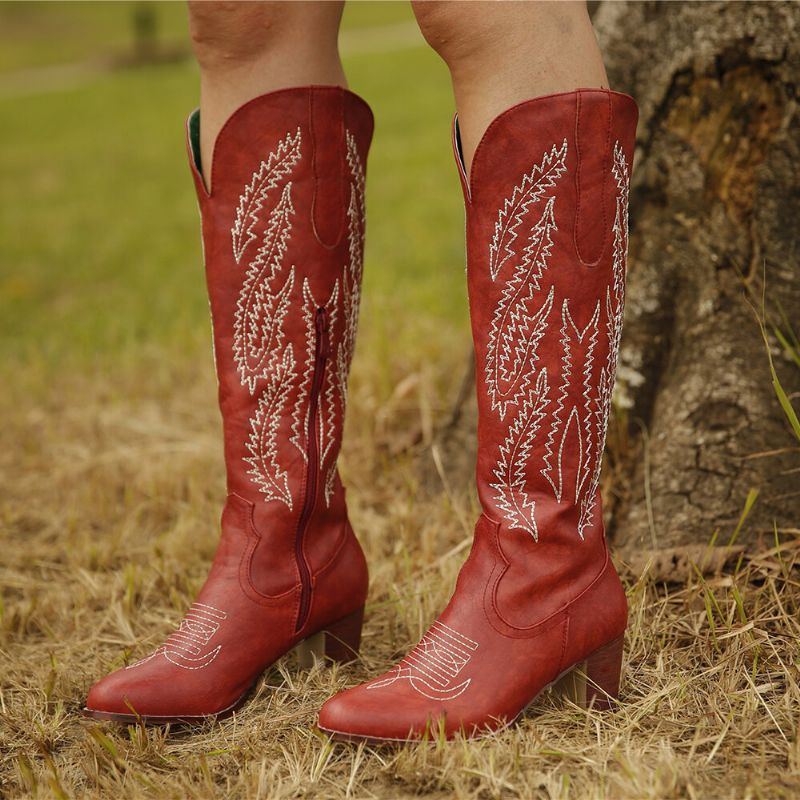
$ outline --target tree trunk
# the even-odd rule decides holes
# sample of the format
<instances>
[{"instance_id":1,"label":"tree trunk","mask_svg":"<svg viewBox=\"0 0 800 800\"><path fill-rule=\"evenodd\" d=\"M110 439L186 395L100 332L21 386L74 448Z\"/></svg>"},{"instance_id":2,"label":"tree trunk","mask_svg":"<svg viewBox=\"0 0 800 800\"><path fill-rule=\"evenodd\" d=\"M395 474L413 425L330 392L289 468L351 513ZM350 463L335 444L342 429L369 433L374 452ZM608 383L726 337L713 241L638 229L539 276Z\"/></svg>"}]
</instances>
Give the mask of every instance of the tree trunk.
<instances>
[{"instance_id":1,"label":"tree trunk","mask_svg":"<svg viewBox=\"0 0 800 800\"><path fill-rule=\"evenodd\" d=\"M752 303L759 307L765 279L767 317L788 334L789 322L800 333L800 180L800 123L795 96L800 75L800 7L790 3L601 3L593 18L605 56L611 87L634 95L641 108L632 188L628 294L616 399L617 412L610 431L605 498L609 532L616 545L626 551L708 542L717 528L726 544L752 488L760 493L739 541L754 540L760 533L800 528L800 451L773 389L766 351ZM443 430L438 446L448 472L471 477L470 441L474 441L475 408L467 403ZM791 398L800 397L800 372L769 334L771 349L782 384Z\"/></svg>"},{"instance_id":2,"label":"tree trunk","mask_svg":"<svg viewBox=\"0 0 800 800\"><path fill-rule=\"evenodd\" d=\"M631 203L631 247L627 304L617 395L630 436L609 526L616 544L626 549L707 541L717 528L726 538L734 529L750 489L760 492L747 526L751 537L774 528L797 529L800 523L800 478L798 450L774 391L761 332L748 297L759 307L762 288L766 290L768 316L786 332L787 322L800 331L800 236L800 128L796 97L800 72L800 7L790 3L603 3L594 17L613 86L636 97L641 111ZM800 371L771 340L777 369L789 396L800 391Z\"/></svg>"}]
</instances>

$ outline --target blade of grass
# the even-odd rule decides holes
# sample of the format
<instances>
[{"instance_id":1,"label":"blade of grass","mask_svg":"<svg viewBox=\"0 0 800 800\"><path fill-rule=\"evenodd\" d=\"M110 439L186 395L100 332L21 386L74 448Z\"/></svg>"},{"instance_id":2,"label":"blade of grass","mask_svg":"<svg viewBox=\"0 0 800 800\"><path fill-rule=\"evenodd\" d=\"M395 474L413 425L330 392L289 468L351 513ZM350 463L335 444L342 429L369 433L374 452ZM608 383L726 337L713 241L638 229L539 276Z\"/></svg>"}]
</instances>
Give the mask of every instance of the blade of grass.
<instances>
[{"instance_id":1,"label":"blade of grass","mask_svg":"<svg viewBox=\"0 0 800 800\"><path fill-rule=\"evenodd\" d=\"M731 537L728 543L728 546L732 546L736 541L749 514L758 497L759 493L757 489L750 489L747 496L743 510Z\"/></svg>"}]
</instances>

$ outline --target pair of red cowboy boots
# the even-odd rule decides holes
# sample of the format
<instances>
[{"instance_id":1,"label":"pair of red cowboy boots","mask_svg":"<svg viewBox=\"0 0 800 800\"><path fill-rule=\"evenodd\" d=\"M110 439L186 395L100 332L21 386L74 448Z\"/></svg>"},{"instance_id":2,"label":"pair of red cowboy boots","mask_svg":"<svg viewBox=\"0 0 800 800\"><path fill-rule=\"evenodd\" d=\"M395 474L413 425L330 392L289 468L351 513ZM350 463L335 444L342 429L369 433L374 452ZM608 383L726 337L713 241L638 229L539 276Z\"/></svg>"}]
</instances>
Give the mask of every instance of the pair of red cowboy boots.
<instances>
[{"instance_id":1,"label":"pair of red cowboy boots","mask_svg":"<svg viewBox=\"0 0 800 800\"><path fill-rule=\"evenodd\" d=\"M630 97L603 90L583 90L531 100L509 109L491 123L476 152L470 176L465 175L456 122L453 139L467 208L468 280L479 406L477 480L482 510L473 545L447 608L403 660L386 674L331 698L321 709L318 725L338 738L375 741L420 739L429 732L473 736L511 724L544 688L572 670L582 671L585 702L607 708L617 694L627 609L624 592L606 548L598 483L620 338L625 277L628 187L637 113ZM205 189L199 157L197 112L188 121L189 156L200 204L227 468L228 497L222 516L222 536L208 579L178 628L154 653L104 678L89 691L85 713L99 719L164 723L218 718L237 709L263 671L299 643L323 633L327 657L344 662L357 655L368 584L366 561L350 525L337 465L358 314L363 259L365 165L373 127L371 111L359 97L339 87L306 87L260 96L238 110L222 129L215 146L210 194Z\"/></svg>"}]
</instances>

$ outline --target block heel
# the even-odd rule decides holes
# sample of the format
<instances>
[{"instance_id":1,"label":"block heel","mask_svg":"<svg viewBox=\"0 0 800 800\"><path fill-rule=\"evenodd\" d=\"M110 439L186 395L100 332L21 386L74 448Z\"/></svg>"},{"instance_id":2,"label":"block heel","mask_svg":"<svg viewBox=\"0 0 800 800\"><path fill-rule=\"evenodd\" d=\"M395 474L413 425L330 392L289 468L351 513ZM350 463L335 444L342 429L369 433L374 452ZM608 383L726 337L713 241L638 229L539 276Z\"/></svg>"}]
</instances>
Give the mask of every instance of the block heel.
<instances>
[{"instance_id":1,"label":"block heel","mask_svg":"<svg viewBox=\"0 0 800 800\"><path fill-rule=\"evenodd\" d=\"M624 636L620 636L587 658L585 668L586 677L585 688L585 707L591 707L600 710L613 710L618 700L623 654Z\"/></svg>"},{"instance_id":2,"label":"block heel","mask_svg":"<svg viewBox=\"0 0 800 800\"><path fill-rule=\"evenodd\" d=\"M624 641L624 636L620 636L597 650L583 661L578 663L563 677L557 683L558 690L583 708L591 708L603 711L616 709L619 691Z\"/></svg>"},{"instance_id":3,"label":"block heel","mask_svg":"<svg viewBox=\"0 0 800 800\"><path fill-rule=\"evenodd\" d=\"M327 659L341 663L347 663L358 658L364 609L362 607L349 615L329 625L322 630L305 638L296 645L293 650L297 660L297 665L302 669L310 669L317 660Z\"/></svg>"},{"instance_id":4,"label":"block heel","mask_svg":"<svg viewBox=\"0 0 800 800\"><path fill-rule=\"evenodd\" d=\"M324 654L326 658L341 663L348 663L358 658L359 652L364 611L363 606L337 622L330 625L324 630Z\"/></svg>"}]
</instances>

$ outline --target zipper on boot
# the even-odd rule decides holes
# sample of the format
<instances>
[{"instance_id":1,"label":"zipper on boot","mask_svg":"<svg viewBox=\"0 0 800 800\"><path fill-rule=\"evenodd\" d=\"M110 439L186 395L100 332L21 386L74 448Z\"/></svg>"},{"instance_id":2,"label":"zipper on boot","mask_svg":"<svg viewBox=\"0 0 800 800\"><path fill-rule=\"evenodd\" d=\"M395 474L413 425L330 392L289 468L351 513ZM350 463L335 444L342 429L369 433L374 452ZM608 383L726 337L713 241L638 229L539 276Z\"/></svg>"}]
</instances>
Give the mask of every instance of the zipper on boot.
<instances>
[{"instance_id":1,"label":"zipper on boot","mask_svg":"<svg viewBox=\"0 0 800 800\"><path fill-rule=\"evenodd\" d=\"M319 307L316 312L315 319L316 338L314 371L309 398L306 451L307 471L306 489L298 523L295 541L295 554L301 580L301 595L295 631L301 631L308 617L311 595L311 575L303 550L304 537L316 503L319 473L319 452L318 429L319 397L324 375L329 349L327 312L325 308Z\"/></svg>"}]
</instances>

